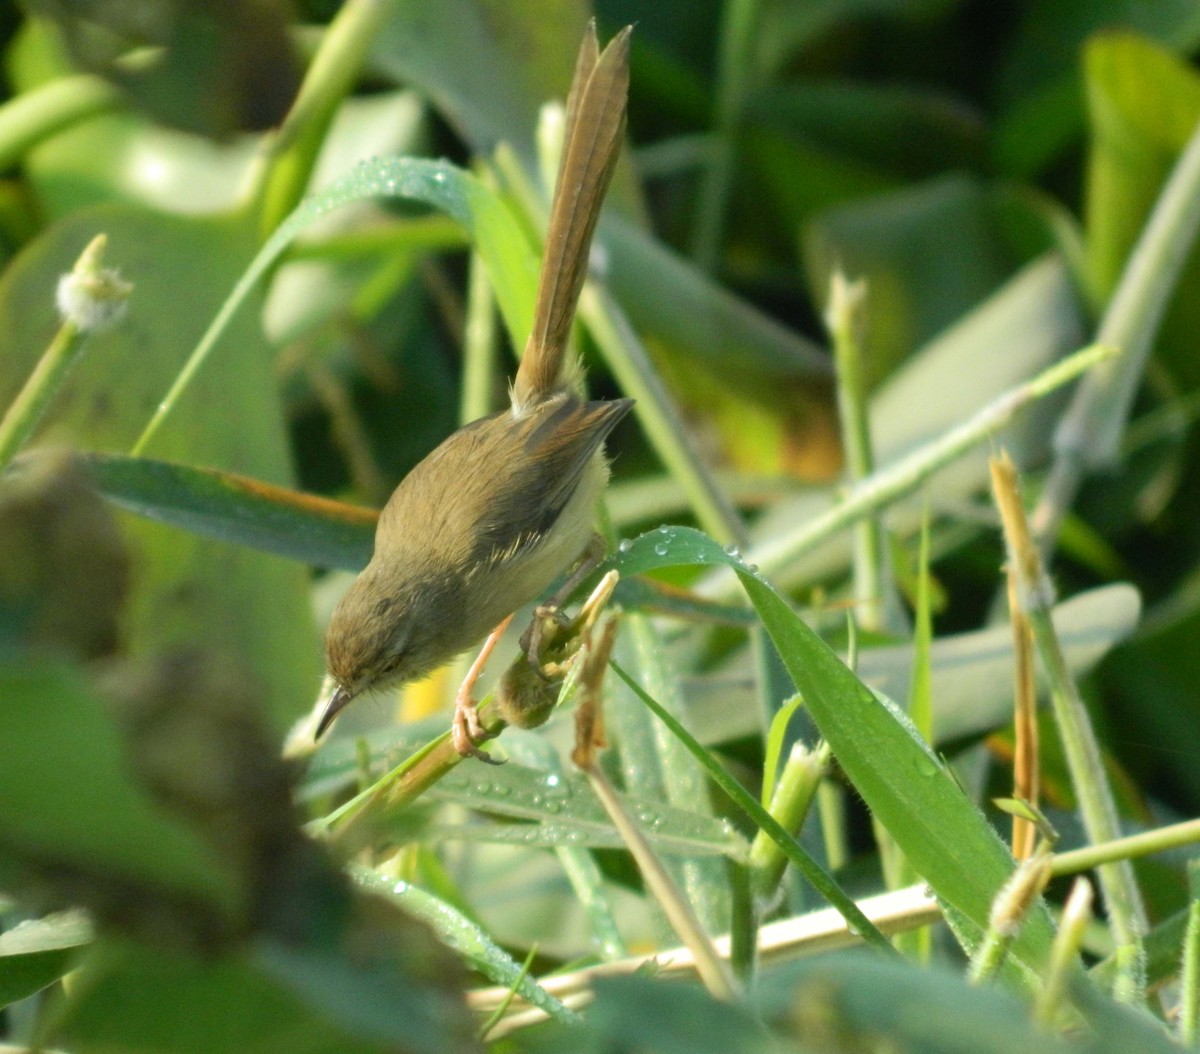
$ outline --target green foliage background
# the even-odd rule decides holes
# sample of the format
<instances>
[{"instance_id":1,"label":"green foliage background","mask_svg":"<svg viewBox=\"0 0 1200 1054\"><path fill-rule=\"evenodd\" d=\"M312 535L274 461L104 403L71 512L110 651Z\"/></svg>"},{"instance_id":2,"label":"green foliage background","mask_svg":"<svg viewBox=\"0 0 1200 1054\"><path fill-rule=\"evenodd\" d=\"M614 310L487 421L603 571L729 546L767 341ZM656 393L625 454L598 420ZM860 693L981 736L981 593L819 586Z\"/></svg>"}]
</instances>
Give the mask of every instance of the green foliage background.
<instances>
[{"instance_id":1,"label":"green foliage background","mask_svg":"<svg viewBox=\"0 0 1200 1054\"><path fill-rule=\"evenodd\" d=\"M79 361L0 487L0 987L6 1040L73 1051L562 1049L900 1051L1173 1050L1200 1002L1200 922L1183 847L1155 854L1135 870L1150 929L1143 960L1121 960L1107 924L1094 927L1054 1025L1034 1025L1027 1004L1046 981L1065 880L1034 905L993 987L968 986L962 964L987 942L989 905L1011 872L1007 817L988 802L1012 794L1012 645L1003 604L1003 542L988 496L987 454L1011 451L1032 503L1065 457L1076 457L1083 485L1066 493L1053 561L1056 628L1101 744L1124 831L1160 832L1200 812L1200 506L1196 441L1200 268L1193 250L1198 177L1157 253L1130 269L1130 256L1200 120L1200 10L1191 2L896 0L610 0L595 6L601 40L634 21L629 130L576 328L592 391L639 400L611 443L615 477L606 505L624 610L616 658L637 689L609 674L607 767L705 929L733 935L735 973L749 994L731 1004L641 973L596 981L581 1017L551 974L678 943L585 779L570 768L571 715L501 737L502 769L465 762L346 834L341 807L404 759L442 732L454 672L390 701L358 704L314 754L294 729L320 690L320 631L336 596L370 554L373 514L405 471L459 423L499 407L530 317L544 204L539 106L564 94L589 8L574 0L218 4L38 1L2 20L8 92L0 103L0 407L12 405L60 328L54 288L95 234L133 291L121 322L82 339ZM907 962L877 949L755 965L747 951L758 925L918 881L932 888L951 926L895 939ZM762 817L713 789L704 762L771 804L762 774L822 737L837 762L769 897L748 895ZM1122 345L1115 396L1095 413L1059 388L956 448L953 431L1070 353L1098 339ZM1068 850L1085 847L1078 786L1049 711L1043 713L1042 804ZM860 380L835 379L824 314L836 271L865 282ZM877 496L849 487L839 409L868 419ZM689 751L637 694L647 693L702 743ZM771 720L798 690L806 705L786 731ZM843 663L848 612L858 621L855 674ZM528 1004L554 1020L530 1029L518 1014ZM520 993L509 1008L487 983Z\"/></svg>"}]
</instances>

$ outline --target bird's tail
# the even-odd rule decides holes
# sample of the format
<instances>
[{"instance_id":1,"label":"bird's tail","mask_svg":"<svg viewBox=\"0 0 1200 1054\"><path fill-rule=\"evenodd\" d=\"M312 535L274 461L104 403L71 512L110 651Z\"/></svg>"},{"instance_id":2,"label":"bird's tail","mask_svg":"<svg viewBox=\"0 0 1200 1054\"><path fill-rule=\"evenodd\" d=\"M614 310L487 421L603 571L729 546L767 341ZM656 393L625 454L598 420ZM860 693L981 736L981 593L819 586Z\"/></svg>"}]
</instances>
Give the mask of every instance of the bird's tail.
<instances>
[{"instance_id":1,"label":"bird's tail","mask_svg":"<svg viewBox=\"0 0 1200 1054\"><path fill-rule=\"evenodd\" d=\"M565 367L567 343L578 297L587 272L591 239L620 148L624 130L629 77L629 40L632 26L621 30L600 53L594 23L589 24L579 54L567 103L563 144L538 287L533 327L511 391L514 413L545 399L568 383L569 372Z\"/></svg>"}]
</instances>

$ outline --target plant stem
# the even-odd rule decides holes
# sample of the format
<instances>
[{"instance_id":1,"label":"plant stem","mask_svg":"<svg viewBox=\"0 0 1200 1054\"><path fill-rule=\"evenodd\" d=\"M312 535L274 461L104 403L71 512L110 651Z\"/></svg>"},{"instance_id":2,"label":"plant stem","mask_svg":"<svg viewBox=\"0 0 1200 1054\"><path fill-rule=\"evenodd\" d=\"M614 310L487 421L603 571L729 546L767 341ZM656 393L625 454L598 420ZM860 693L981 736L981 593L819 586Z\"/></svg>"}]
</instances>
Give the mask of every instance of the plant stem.
<instances>
[{"instance_id":1,"label":"plant stem","mask_svg":"<svg viewBox=\"0 0 1200 1054\"><path fill-rule=\"evenodd\" d=\"M836 368L838 405L846 473L852 486L869 477L875 468L868 413L861 336L867 287L863 280L852 282L838 269L832 275L825 319L831 340ZM864 516L855 526L853 567L856 620L861 627L870 631L898 630L902 621L888 573L886 538L879 515Z\"/></svg>"},{"instance_id":2,"label":"plant stem","mask_svg":"<svg viewBox=\"0 0 1200 1054\"><path fill-rule=\"evenodd\" d=\"M1090 369L1117 354L1116 348L1100 345L1092 345L1065 358L1031 380L1001 395L965 422L933 442L926 444L860 483L843 500L792 533L751 548L746 554L747 562L757 565L766 576L779 572L805 554L867 516L915 490L931 476L1006 425L1023 408L1073 380ZM699 590L703 595L727 600L741 595L736 573L722 567L701 583Z\"/></svg>"},{"instance_id":3,"label":"plant stem","mask_svg":"<svg viewBox=\"0 0 1200 1054\"><path fill-rule=\"evenodd\" d=\"M827 770L831 753L827 744L822 741L813 751L798 741L793 747L774 791L769 812L789 834L796 838L810 810L820 783ZM756 898L762 900L772 896L782 876L787 860L777 843L760 828L756 833L750 849L748 865L751 877L751 887Z\"/></svg>"},{"instance_id":4,"label":"plant stem","mask_svg":"<svg viewBox=\"0 0 1200 1054\"><path fill-rule=\"evenodd\" d=\"M54 396L58 394L85 347L88 335L108 321L123 305L131 289L111 271L101 267L101 256L108 240L101 234L95 237L83 251L71 272L62 279L59 293L60 307L67 307L68 313L28 379L0 422L0 471L6 468L34 432ZM63 288L72 287L74 292L64 297ZM74 306L68 307L62 303L68 298Z\"/></svg>"},{"instance_id":5,"label":"plant stem","mask_svg":"<svg viewBox=\"0 0 1200 1054\"><path fill-rule=\"evenodd\" d=\"M353 87L361 66L391 9L391 0L346 0L325 30L293 105L265 154L258 161L253 199L259 201L260 231L264 240L292 210L307 188L315 162L337 109Z\"/></svg>"},{"instance_id":6,"label":"plant stem","mask_svg":"<svg viewBox=\"0 0 1200 1054\"><path fill-rule=\"evenodd\" d=\"M1200 864L1194 859L1189 861L1188 870L1190 893L1187 924L1183 942L1180 984L1180 1004L1179 1039L1184 1046L1195 1047L1197 1042L1198 1024L1200 1017Z\"/></svg>"},{"instance_id":7,"label":"plant stem","mask_svg":"<svg viewBox=\"0 0 1200 1054\"><path fill-rule=\"evenodd\" d=\"M682 741L716 784L749 816L752 821L779 845L789 860L813 886L844 918L852 931L877 948L893 955L894 950L880 931L874 926L849 895L844 892L833 879L804 849L795 838L740 785L694 738L675 717L668 712L614 661L611 668L670 731Z\"/></svg>"},{"instance_id":8,"label":"plant stem","mask_svg":"<svg viewBox=\"0 0 1200 1054\"><path fill-rule=\"evenodd\" d=\"M1013 637L1014 661L1014 796L1037 808L1039 802L1040 784L1040 747L1038 734L1036 689L1032 631L1026 614L1020 604L1016 572L1011 566L1006 573L1010 620ZM1014 813L1012 821L1012 852L1017 861L1027 859L1033 851L1037 826L1027 817Z\"/></svg>"},{"instance_id":9,"label":"plant stem","mask_svg":"<svg viewBox=\"0 0 1200 1054\"><path fill-rule=\"evenodd\" d=\"M64 320L26 383L0 422L0 471L6 468L35 430L53 396L58 392L86 344L86 336L72 321Z\"/></svg>"},{"instance_id":10,"label":"plant stem","mask_svg":"<svg viewBox=\"0 0 1200 1054\"><path fill-rule=\"evenodd\" d=\"M652 447L664 466L686 491L689 504L703 530L722 544L745 545L746 533L742 520L688 439L688 430L640 341L610 295L605 291L585 286L580 301L580 313L623 392L637 400L636 415Z\"/></svg>"},{"instance_id":11,"label":"plant stem","mask_svg":"<svg viewBox=\"0 0 1200 1054\"><path fill-rule=\"evenodd\" d=\"M1021 608L1026 613L1049 685L1054 714L1086 832L1093 844L1119 838L1120 828L1112 792L1104 774L1103 759L1089 719L1061 651L1051 616L1053 597L1021 503L1015 469L1007 455L991 459L993 490L1002 517L1010 565L1017 579L1016 590ZM1116 944L1138 949L1147 926L1142 900L1129 862L1102 864L1097 870Z\"/></svg>"},{"instance_id":12,"label":"plant stem","mask_svg":"<svg viewBox=\"0 0 1200 1054\"><path fill-rule=\"evenodd\" d=\"M96 76L77 75L57 79L10 99L0 107L0 168L7 170L15 164L33 147L47 138L81 121L120 107L123 97L116 87Z\"/></svg>"},{"instance_id":13,"label":"plant stem","mask_svg":"<svg viewBox=\"0 0 1200 1054\"><path fill-rule=\"evenodd\" d=\"M833 908L824 909L766 924L760 929L759 955L764 961L779 962L855 946L862 943ZM538 980L542 989L576 1008L590 995L594 978L631 975L651 968L657 976L667 977L692 974L695 968L688 948L675 948L625 960L542 977ZM884 933L894 934L936 923L942 917L937 902L919 886L866 898L862 902L862 909ZM508 997L510 986L496 986L468 993L468 1002L473 1010L485 1014ZM521 1017L520 1024L528 1025L545 1018L545 1011L529 1011ZM714 943L721 952L728 946L728 938L718 937ZM519 1022L511 1016L500 1027L514 1026ZM499 1030L491 1036L497 1038Z\"/></svg>"},{"instance_id":14,"label":"plant stem","mask_svg":"<svg viewBox=\"0 0 1200 1054\"><path fill-rule=\"evenodd\" d=\"M497 331L495 302L485 266L479 254L472 252L469 262L464 349L464 361L460 405L460 421L466 423L486 415L494 408L492 397L496 365Z\"/></svg>"},{"instance_id":15,"label":"plant stem","mask_svg":"<svg viewBox=\"0 0 1200 1054\"><path fill-rule=\"evenodd\" d=\"M695 211L697 219L692 242L692 258L703 271L710 273L715 269L723 237L728 202L735 178L738 140L750 87L753 56L760 6L759 0L726 0L720 33L714 126L710 140L709 163L702 171Z\"/></svg>"},{"instance_id":16,"label":"plant stem","mask_svg":"<svg viewBox=\"0 0 1200 1054\"><path fill-rule=\"evenodd\" d=\"M1168 302L1200 228L1200 127L1199 123L1170 175L1131 255L1098 329L1096 343L1121 347L1123 355L1096 370L1076 391L1054 434L1055 459L1039 502L1031 518L1040 547L1047 553L1052 549L1063 516L1073 502L1084 473L1116 462L1131 406Z\"/></svg>"},{"instance_id":17,"label":"plant stem","mask_svg":"<svg viewBox=\"0 0 1200 1054\"><path fill-rule=\"evenodd\" d=\"M610 618L585 635L578 666L578 686L580 701L575 714L575 744L571 755L572 761L584 774L638 867L647 888L662 910L673 929L695 957L697 971L709 993L719 1000L731 1001L739 995L737 984L693 908L693 903L669 875L599 764L597 751L606 744L603 716L603 681L609 667L617 622Z\"/></svg>"},{"instance_id":18,"label":"plant stem","mask_svg":"<svg viewBox=\"0 0 1200 1054\"><path fill-rule=\"evenodd\" d=\"M695 957L696 969L709 992L716 998L731 1001L737 997L737 988L732 976L696 917L689 902L664 869L640 830L626 811L622 802L598 764L584 769L593 789L638 865L646 885L665 913L676 933Z\"/></svg>"},{"instance_id":19,"label":"plant stem","mask_svg":"<svg viewBox=\"0 0 1200 1054\"><path fill-rule=\"evenodd\" d=\"M1053 872L1056 877L1075 874L1119 860L1128 860L1193 844L1200 842L1200 819L1195 819L1054 855Z\"/></svg>"},{"instance_id":20,"label":"plant stem","mask_svg":"<svg viewBox=\"0 0 1200 1054\"><path fill-rule=\"evenodd\" d=\"M1037 902L1051 877L1051 856L1048 849L1043 849L1040 853L1021 863L1011 877L995 897L983 941L972 956L969 971L970 983L978 984L990 979L998 973L1029 912Z\"/></svg>"},{"instance_id":21,"label":"plant stem","mask_svg":"<svg viewBox=\"0 0 1200 1054\"><path fill-rule=\"evenodd\" d=\"M1052 946L1049 965L1043 978L1043 984L1036 997L1034 1014L1035 1020L1045 1026L1049 1026L1062 1005L1064 995L1073 972L1077 967L1078 955L1092 917L1093 890L1091 884L1081 877L1073 885L1064 907L1057 934Z\"/></svg>"}]
</instances>

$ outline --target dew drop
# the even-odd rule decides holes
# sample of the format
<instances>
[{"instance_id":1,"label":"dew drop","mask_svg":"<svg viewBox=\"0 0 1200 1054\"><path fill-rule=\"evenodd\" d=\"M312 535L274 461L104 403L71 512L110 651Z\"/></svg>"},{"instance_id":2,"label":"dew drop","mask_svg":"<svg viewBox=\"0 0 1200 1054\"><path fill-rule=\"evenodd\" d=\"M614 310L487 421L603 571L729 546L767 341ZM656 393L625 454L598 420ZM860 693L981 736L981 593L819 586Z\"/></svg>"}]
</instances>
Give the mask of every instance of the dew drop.
<instances>
[{"instance_id":1,"label":"dew drop","mask_svg":"<svg viewBox=\"0 0 1200 1054\"><path fill-rule=\"evenodd\" d=\"M654 547L654 551L657 556L664 557L668 554L669 548L665 542L659 542Z\"/></svg>"},{"instance_id":2,"label":"dew drop","mask_svg":"<svg viewBox=\"0 0 1200 1054\"><path fill-rule=\"evenodd\" d=\"M626 538L621 540L618 546L618 552L623 553L627 553L633 548L633 543L631 539Z\"/></svg>"},{"instance_id":3,"label":"dew drop","mask_svg":"<svg viewBox=\"0 0 1200 1054\"><path fill-rule=\"evenodd\" d=\"M739 547L733 544L730 544L725 547L724 552L732 558L739 559L741 555Z\"/></svg>"},{"instance_id":4,"label":"dew drop","mask_svg":"<svg viewBox=\"0 0 1200 1054\"><path fill-rule=\"evenodd\" d=\"M557 774L551 773L546 776L545 782L547 787L552 788L559 786L560 782L560 778Z\"/></svg>"},{"instance_id":5,"label":"dew drop","mask_svg":"<svg viewBox=\"0 0 1200 1054\"><path fill-rule=\"evenodd\" d=\"M664 535L670 534L669 526L663 525L658 528L658 533Z\"/></svg>"}]
</instances>

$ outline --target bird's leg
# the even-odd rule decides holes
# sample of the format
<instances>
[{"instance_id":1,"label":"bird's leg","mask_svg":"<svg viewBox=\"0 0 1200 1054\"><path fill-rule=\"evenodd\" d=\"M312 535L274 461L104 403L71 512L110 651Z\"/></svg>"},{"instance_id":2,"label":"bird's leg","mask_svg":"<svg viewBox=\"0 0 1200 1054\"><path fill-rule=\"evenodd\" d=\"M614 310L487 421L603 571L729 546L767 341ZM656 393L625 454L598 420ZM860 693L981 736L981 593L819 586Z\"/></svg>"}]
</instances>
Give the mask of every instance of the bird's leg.
<instances>
[{"instance_id":1,"label":"bird's leg","mask_svg":"<svg viewBox=\"0 0 1200 1054\"><path fill-rule=\"evenodd\" d=\"M545 677L541 657L542 641L546 621L551 619L564 622L561 607L585 578L598 566L605 554L604 539L594 532L588 544L579 557L573 570L561 587L545 602L536 607L531 624L522 636L520 643L532 667Z\"/></svg>"},{"instance_id":2,"label":"bird's leg","mask_svg":"<svg viewBox=\"0 0 1200 1054\"><path fill-rule=\"evenodd\" d=\"M514 616L509 615L491 632L471 666L456 695L451 735L455 750L463 757L471 756L491 764L502 764L477 746L491 737L480 721L477 704L473 698L473 690L490 656Z\"/></svg>"}]
</instances>

